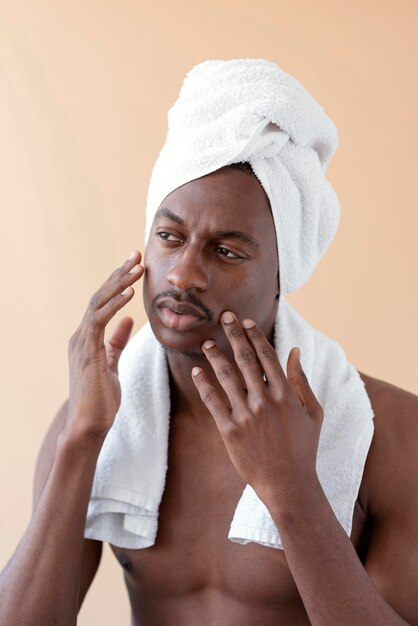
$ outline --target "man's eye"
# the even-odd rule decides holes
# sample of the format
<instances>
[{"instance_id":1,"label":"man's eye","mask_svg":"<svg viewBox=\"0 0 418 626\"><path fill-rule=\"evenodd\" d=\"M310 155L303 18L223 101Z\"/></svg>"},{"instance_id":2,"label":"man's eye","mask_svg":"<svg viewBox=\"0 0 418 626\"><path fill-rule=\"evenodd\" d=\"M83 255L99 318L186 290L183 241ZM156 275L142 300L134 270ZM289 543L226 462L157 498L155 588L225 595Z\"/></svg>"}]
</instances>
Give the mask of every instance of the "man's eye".
<instances>
[{"instance_id":1,"label":"man's eye","mask_svg":"<svg viewBox=\"0 0 418 626\"><path fill-rule=\"evenodd\" d=\"M216 248L217 253L218 252L223 256L227 257L228 258L235 258L239 259L242 258L242 257L236 254L227 248L223 247L220 247Z\"/></svg>"},{"instance_id":2,"label":"man's eye","mask_svg":"<svg viewBox=\"0 0 418 626\"><path fill-rule=\"evenodd\" d=\"M156 233L158 237L159 237L165 241L172 241L181 242L182 240L174 235L170 233L164 231L160 231Z\"/></svg>"}]
</instances>

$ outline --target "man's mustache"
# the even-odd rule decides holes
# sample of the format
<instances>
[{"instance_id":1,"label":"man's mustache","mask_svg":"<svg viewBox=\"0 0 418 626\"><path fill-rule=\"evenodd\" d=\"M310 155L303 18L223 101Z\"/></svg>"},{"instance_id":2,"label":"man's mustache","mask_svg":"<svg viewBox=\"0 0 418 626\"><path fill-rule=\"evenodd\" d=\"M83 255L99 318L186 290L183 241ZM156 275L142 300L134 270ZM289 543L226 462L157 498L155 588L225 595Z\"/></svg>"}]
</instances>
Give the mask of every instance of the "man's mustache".
<instances>
[{"instance_id":1,"label":"man's mustache","mask_svg":"<svg viewBox=\"0 0 418 626\"><path fill-rule=\"evenodd\" d=\"M195 295L188 293L183 292L179 292L173 289L158 293L154 298L152 303L154 307L158 300L165 298L170 298L178 302L187 302L192 304L201 310L207 318L211 321L214 317L214 313L199 300Z\"/></svg>"}]
</instances>

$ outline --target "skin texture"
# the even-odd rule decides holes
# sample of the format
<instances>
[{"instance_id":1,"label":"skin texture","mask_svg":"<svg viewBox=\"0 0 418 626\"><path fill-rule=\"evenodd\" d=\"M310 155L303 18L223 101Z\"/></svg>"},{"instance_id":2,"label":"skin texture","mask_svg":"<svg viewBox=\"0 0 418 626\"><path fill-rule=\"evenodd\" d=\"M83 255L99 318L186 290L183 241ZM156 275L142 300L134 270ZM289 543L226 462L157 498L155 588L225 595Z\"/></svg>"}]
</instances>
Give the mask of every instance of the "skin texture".
<instances>
[{"instance_id":1,"label":"skin texture","mask_svg":"<svg viewBox=\"0 0 418 626\"><path fill-rule=\"evenodd\" d=\"M160 508L156 545L140 551L111 547L122 567L132 607L132 622L141 626L302 625L334 626L418 624L415 581L417 577L418 511L417 397L361 373L375 412L375 431L353 517L353 530L349 539L336 521L317 479L314 466L323 413L299 365L296 348L291 351L284 373L271 348L278 289L278 260L272 219L266 196L255 177L238 171L221 170L179 188L163 200L145 252L144 302L154 333L167 349L172 401L167 480ZM1 624L75 624L77 611L98 568L102 544L83 539L83 525L96 458L118 406L117 361L130 334L132 320L123 318L106 348L103 342L104 329L108 321L134 294L116 295L139 279L143 270L128 274L140 261L139 253L112 274L92 300L70 346L71 399L61 409L46 438L39 457L35 482L35 511L28 530L0 580L0 613ZM246 482L250 483L267 506L282 535L284 552L251 543L243 546L227 540L229 523ZM162 303L193 308L202 320L192 320L189 330L178 329L179 318L158 309ZM234 230L251 236L258 245L224 235ZM227 325L220 317L225 310L233 313L233 321ZM59 568L63 552L70 566ZM68 502L67 489L75 496ZM81 446L81 456L72 452Z\"/></svg>"}]
</instances>

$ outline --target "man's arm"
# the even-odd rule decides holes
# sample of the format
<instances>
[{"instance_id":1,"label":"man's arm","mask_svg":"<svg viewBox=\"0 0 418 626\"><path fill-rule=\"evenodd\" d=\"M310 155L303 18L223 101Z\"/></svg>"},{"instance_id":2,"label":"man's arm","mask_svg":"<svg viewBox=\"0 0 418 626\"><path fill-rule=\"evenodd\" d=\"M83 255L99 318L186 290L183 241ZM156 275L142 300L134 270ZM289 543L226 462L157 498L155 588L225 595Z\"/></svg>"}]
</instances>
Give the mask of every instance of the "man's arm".
<instances>
[{"instance_id":1,"label":"man's arm","mask_svg":"<svg viewBox=\"0 0 418 626\"><path fill-rule=\"evenodd\" d=\"M408 623L414 625L418 625L418 598L416 584L418 577L418 400L415 395L384 382L362 375L375 412L375 432L365 468L364 478L366 489L367 516L372 520L370 543L364 562L365 569L384 598Z\"/></svg>"},{"instance_id":2,"label":"man's arm","mask_svg":"<svg viewBox=\"0 0 418 626\"><path fill-rule=\"evenodd\" d=\"M62 437L57 443L56 454L48 477L28 527L14 554L0 577L0 623L5 626L21 624L61 624L66 625L75 624L80 603L79 596L84 548L83 534L87 509L97 457L100 450L100 443L97 439L84 437L79 439Z\"/></svg>"},{"instance_id":3,"label":"man's arm","mask_svg":"<svg viewBox=\"0 0 418 626\"><path fill-rule=\"evenodd\" d=\"M370 395L375 413L375 432L368 458L363 479L366 483L367 515L372 520L371 535L363 567L351 543L336 519L321 489L303 490L303 497L299 500L295 499L285 515L271 502L269 509L280 530L287 560L312 623L320 625L335 624L343 625L358 624L382 626L409 624L413 626L418 625L418 602L416 590L418 575L418 397L384 383L374 384Z\"/></svg>"},{"instance_id":4,"label":"man's arm","mask_svg":"<svg viewBox=\"0 0 418 626\"><path fill-rule=\"evenodd\" d=\"M120 321L106 347L104 343L105 328L114 315L132 298L134 291L131 285L142 276L143 268L139 266L140 256L136 251L121 267L114 271L92 298L81 323L69 342L70 382L70 396L68 406L63 408L50 433L52 441L56 436L56 445L53 459L53 445L48 437L44 447L45 454L53 461L49 470L41 452L42 459L38 465L34 496L38 499L29 525L13 556L0 576L0 622L2 626L30 625L55 626L76 624L78 609L81 602L83 560L96 542L85 544L84 527L97 459L104 440L112 424L120 404L121 394L117 368L120 355L128 340L133 324L132 318L125 318ZM90 576L97 562L97 543L95 561L91 563ZM58 425L62 420L63 430Z\"/></svg>"},{"instance_id":5,"label":"man's arm","mask_svg":"<svg viewBox=\"0 0 418 626\"><path fill-rule=\"evenodd\" d=\"M291 350L287 364L287 378L281 367L274 349L251 319L240 323L222 316L223 325L245 382L244 387L235 368L212 341L203 343L203 350L228 398L229 407L201 368L193 368L193 378L202 399L214 417L233 464L244 480L251 485L268 509L280 533L287 562L297 586L310 620L314 626L398 626L418 623L418 604L412 581L416 580L417 524L418 453L417 398L403 392L402 409L397 401L386 407L385 415L376 410L383 420L392 412L392 423L403 415L404 428L385 428L389 435L379 437L383 422L377 418L377 440L386 442L377 458L369 462L382 469L371 485L380 492L379 517L371 542L365 570L349 538L337 520L319 482L316 472L316 457L323 416L323 411L311 389L301 366L295 348ZM406 535L399 537L399 528L406 529ZM266 376L268 384L263 380L262 371ZM398 464L396 458L405 456Z\"/></svg>"},{"instance_id":6,"label":"man's arm","mask_svg":"<svg viewBox=\"0 0 418 626\"><path fill-rule=\"evenodd\" d=\"M56 452L57 441L65 425L68 412L68 399L59 410L45 437L38 455L34 479L33 510L35 510L50 473L55 458ZM90 586L96 574L101 561L102 549L102 542L88 539L84 539L79 592L78 611L79 611Z\"/></svg>"}]
</instances>

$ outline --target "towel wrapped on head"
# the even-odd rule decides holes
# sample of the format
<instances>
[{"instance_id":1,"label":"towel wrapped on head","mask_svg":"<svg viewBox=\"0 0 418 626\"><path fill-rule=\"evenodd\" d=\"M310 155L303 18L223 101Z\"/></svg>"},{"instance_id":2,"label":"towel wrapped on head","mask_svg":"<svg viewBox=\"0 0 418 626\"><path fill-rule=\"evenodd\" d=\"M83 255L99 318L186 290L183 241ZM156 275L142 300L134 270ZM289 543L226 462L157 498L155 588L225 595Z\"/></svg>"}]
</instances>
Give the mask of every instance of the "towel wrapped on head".
<instances>
[{"instance_id":1,"label":"towel wrapped on head","mask_svg":"<svg viewBox=\"0 0 418 626\"><path fill-rule=\"evenodd\" d=\"M335 192L325 176L326 166L337 148L338 138L336 127L321 107L301 84L273 63L262 59L240 59L227 61L210 60L197 65L186 75L178 99L168 113L168 131L167 138L153 169L148 192L146 212L146 239L149 234L153 218L159 206L167 195L183 184L236 162L249 162L269 198L276 231L279 258L281 295L295 291L305 283L336 232L339 218L339 203Z\"/></svg>"}]
</instances>

